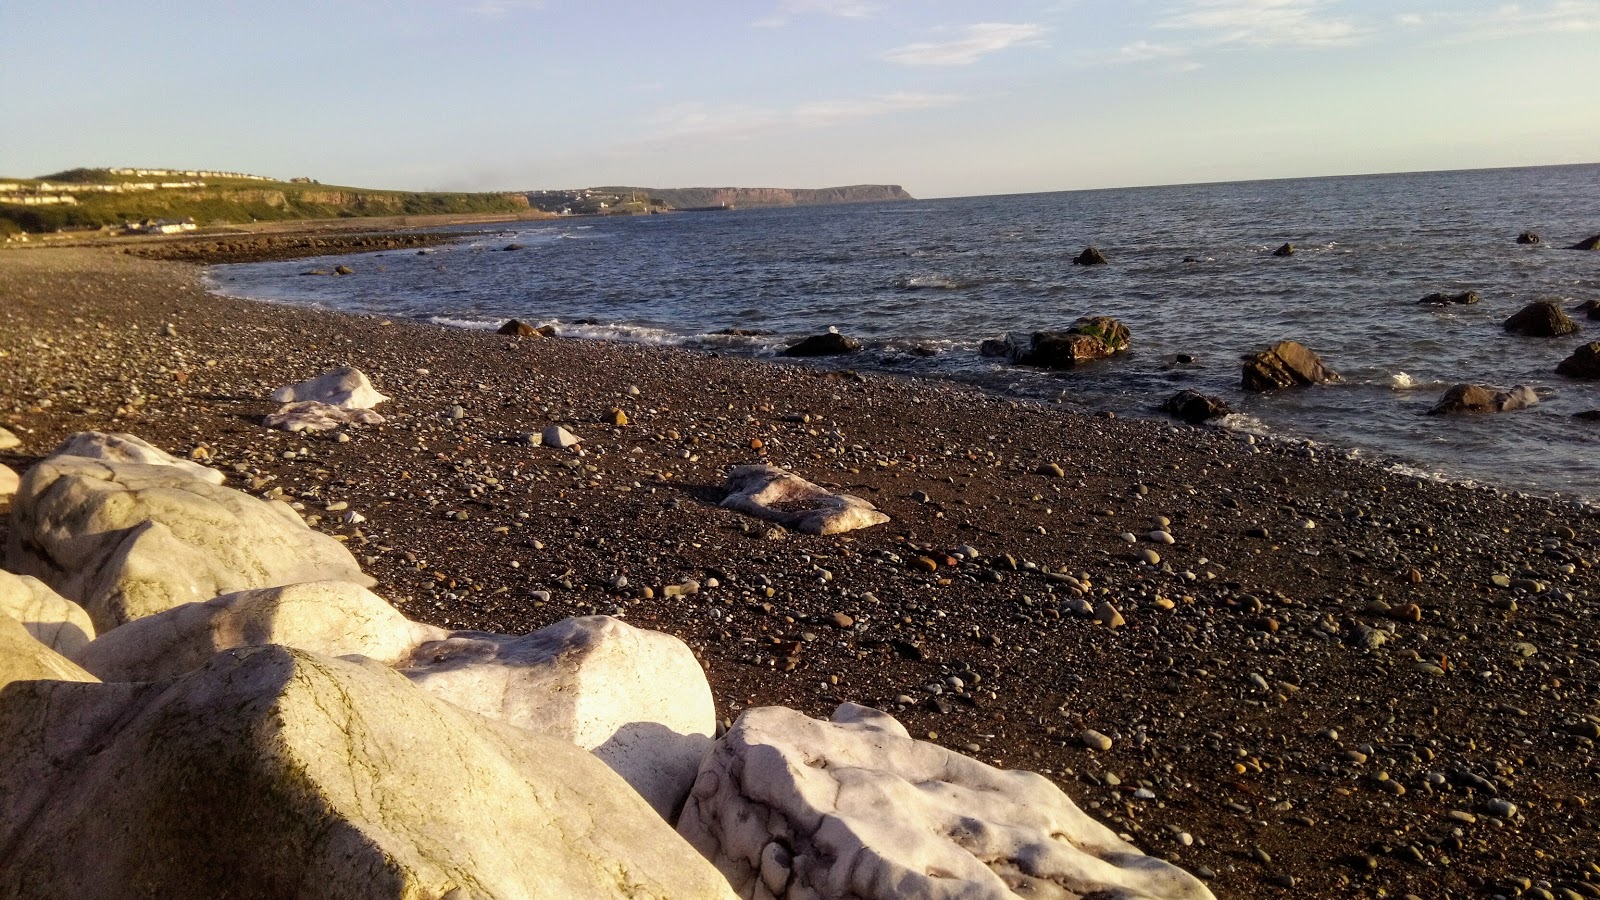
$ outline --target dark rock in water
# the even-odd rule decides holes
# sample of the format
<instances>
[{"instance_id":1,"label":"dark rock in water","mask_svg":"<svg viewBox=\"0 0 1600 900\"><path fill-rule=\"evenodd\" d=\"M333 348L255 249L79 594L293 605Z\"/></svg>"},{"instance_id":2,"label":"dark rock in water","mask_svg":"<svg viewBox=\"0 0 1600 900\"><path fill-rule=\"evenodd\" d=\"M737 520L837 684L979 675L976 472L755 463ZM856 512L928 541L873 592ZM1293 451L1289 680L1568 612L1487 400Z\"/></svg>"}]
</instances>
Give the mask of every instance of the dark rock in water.
<instances>
[{"instance_id":1,"label":"dark rock in water","mask_svg":"<svg viewBox=\"0 0 1600 900\"><path fill-rule=\"evenodd\" d=\"M912 356L923 358L930 358L938 355L938 350L931 346L919 344L908 349L908 354Z\"/></svg>"},{"instance_id":2,"label":"dark rock in water","mask_svg":"<svg viewBox=\"0 0 1600 900\"><path fill-rule=\"evenodd\" d=\"M335 275L350 275L354 274L354 269L344 265L339 265L333 270Z\"/></svg>"},{"instance_id":3,"label":"dark rock in water","mask_svg":"<svg viewBox=\"0 0 1600 900\"><path fill-rule=\"evenodd\" d=\"M327 270L315 269L303 272L300 274L307 276L325 276L330 274Z\"/></svg>"},{"instance_id":4,"label":"dark rock in water","mask_svg":"<svg viewBox=\"0 0 1600 900\"><path fill-rule=\"evenodd\" d=\"M1111 356L1127 349L1132 338L1126 326L1111 317L1085 317L1078 319L1067 331L1040 331L1032 334L1029 348L1024 352L1018 351L1013 345L1012 356L1020 364L1057 369L1071 369L1082 363Z\"/></svg>"},{"instance_id":5,"label":"dark rock in water","mask_svg":"<svg viewBox=\"0 0 1600 900\"><path fill-rule=\"evenodd\" d=\"M725 328L713 333L718 335L744 337L754 337L771 336L777 333L771 330L757 329Z\"/></svg>"},{"instance_id":6,"label":"dark rock in water","mask_svg":"<svg viewBox=\"0 0 1600 900\"><path fill-rule=\"evenodd\" d=\"M1182 365L1191 365L1196 363L1196 357L1188 353L1177 353L1174 358L1174 363Z\"/></svg>"},{"instance_id":7,"label":"dark rock in water","mask_svg":"<svg viewBox=\"0 0 1600 900\"><path fill-rule=\"evenodd\" d=\"M980 344L979 351L981 356L990 357L1016 357L1018 349L1011 337L1007 335L1001 338L983 340Z\"/></svg>"},{"instance_id":8,"label":"dark rock in water","mask_svg":"<svg viewBox=\"0 0 1600 900\"><path fill-rule=\"evenodd\" d=\"M1202 260L1192 256L1183 258L1183 263L1198 263Z\"/></svg>"},{"instance_id":9,"label":"dark rock in water","mask_svg":"<svg viewBox=\"0 0 1600 900\"><path fill-rule=\"evenodd\" d=\"M1556 302L1546 300L1530 304L1506 320L1503 325L1506 331L1528 336L1541 337L1549 337L1560 336L1577 332L1580 328L1560 307Z\"/></svg>"},{"instance_id":10,"label":"dark rock in water","mask_svg":"<svg viewBox=\"0 0 1600 900\"><path fill-rule=\"evenodd\" d=\"M1226 415L1231 411L1226 403L1219 399L1207 396L1192 390L1183 390L1169 398L1162 404L1162 410L1188 423L1198 425L1210 419Z\"/></svg>"},{"instance_id":11,"label":"dark rock in water","mask_svg":"<svg viewBox=\"0 0 1600 900\"><path fill-rule=\"evenodd\" d=\"M859 341L834 332L830 332L822 334L810 336L788 347L782 352L782 356L795 357L811 357L846 354L860 350L862 345Z\"/></svg>"},{"instance_id":12,"label":"dark rock in water","mask_svg":"<svg viewBox=\"0 0 1600 900\"><path fill-rule=\"evenodd\" d=\"M1592 342L1578 348L1566 359L1559 364L1556 370L1558 374L1578 379L1591 380L1600 379L1600 342Z\"/></svg>"},{"instance_id":13,"label":"dark rock in water","mask_svg":"<svg viewBox=\"0 0 1600 900\"><path fill-rule=\"evenodd\" d=\"M1458 384L1449 388L1437 404L1428 411L1428 415L1515 411L1537 405L1539 401L1533 390L1526 386L1516 386L1507 391L1499 391L1485 386L1469 384Z\"/></svg>"},{"instance_id":14,"label":"dark rock in water","mask_svg":"<svg viewBox=\"0 0 1600 900\"><path fill-rule=\"evenodd\" d=\"M602 323L596 318L584 317L576 320L573 324L583 326L596 326Z\"/></svg>"},{"instance_id":15,"label":"dark rock in water","mask_svg":"<svg viewBox=\"0 0 1600 900\"><path fill-rule=\"evenodd\" d=\"M1296 251L1295 246L1291 243L1285 243L1273 252L1274 257L1288 257L1294 255Z\"/></svg>"},{"instance_id":16,"label":"dark rock in water","mask_svg":"<svg viewBox=\"0 0 1600 900\"><path fill-rule=\"evenodd\" d=\"M1324 366L1318 355L1296 341L1280 342L1265 350L1246 357L1243 368L1242 386L1245 390L1261 392L1302 385L1335 382L1340 379L1338 373Z\"/></svg>"},{"instance_id":17,"label":"dark rock in water","mask_svg":"<svg viewBox=\"0 0 1600 900\"><path fill-rule=\"evenodd\" d=\"M1418 305L1426 305L1437 306L1475 304L1482 298L1474 291L1469 291L1456 294L1449 294L1442 292L1436 292L1425 297L1418 301Z\"/></svg>"},{"instance_id":18,"label":"dark rock in water","mask_svg":"<svg viewBox=\"0 0 1600 900\"><path fill-rule=\"evenodd\" d=\"M503 251L515 251L524 249L524 245L517 243L513 243L507 245L502 248Z\"/></svg>"},{"instance_id":19,"label":"dark rock in water","mask_svg":"<svg viewBox=\"0 0 1600 900\"><path fill-rule=\"evenodd\" d=\"M1529 231L1525 231L1517 237L1516 242L1521 245L1536 245L1541 243L1541 237L1536 233Z\"/></svg>"},{"instance_id":20,"label":"dark rock in water","mask_svg":"<svg viewBox=\"0 0 1600 900\"><path fill-rule=\"evenodd\" d=\"M1576 314L1582 313L1590 320L1600 320L1600 300L1591 299L1583 302L1570 311Z\"/></svg>"},{"instance_id":21,"label":"dark rock in water","mask_svg":"<svg viewBox=\"0 0 1600 900\"><path fill-rule=\"evenodd\" d=\"M1592 410L1580 412L1573 415L1572 418L1582 421L1591 421L1600 422L1600 409Z\"/></svg>"},{"instance_id":22,"label":"dark rock in water","mask_svg":"<svg viewBox=\"0 0 1600 900\"><path fill-rule=\"evenodd\" d=\"M517 319L510 319L497 329L497 334L520 337L545 337L554 336L556 330L551 324L537 327Z\"/></svg>"},{"instance_id":23,"label":"dark rock in water","mask_svg":"<svg viewBox=\"0 0 1600 900\"><path fill-rule=\"evenodd\" d=\"M1100 265L1108 264L1108 260L1102 252L1091 245L1073 260L1073 264L1085 266Z\"/></svg>"},{"instance_id":24,"label":"dark rock in water","mask_svg":"<svg viewBox=\"0 0 1600 900\"><path fill-rule=\"evenodd\" d=\"M1600 235L1596 235L1579 242L1569 249L1585 251L1593 251L1600 250Z\"/></svg>"}]
</instances>

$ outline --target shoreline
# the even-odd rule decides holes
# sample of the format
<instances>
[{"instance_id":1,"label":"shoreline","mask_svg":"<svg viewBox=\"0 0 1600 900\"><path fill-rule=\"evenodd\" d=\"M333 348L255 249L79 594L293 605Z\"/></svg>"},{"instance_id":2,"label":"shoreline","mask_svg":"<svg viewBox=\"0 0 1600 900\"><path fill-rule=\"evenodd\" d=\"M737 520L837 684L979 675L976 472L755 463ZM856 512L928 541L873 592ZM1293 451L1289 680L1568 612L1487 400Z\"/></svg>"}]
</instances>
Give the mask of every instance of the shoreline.
<instances>
[{"instance_id":1,"label":"shoreline","mask_svg":"<svg viewBox=\"0 0 1600 900\"><path fill-rule=\"evenodd\" d=\"M522 633L576 613L620 611L630 623L679 635L702 657L724 719L753 704L784 703L817 717L846 699L890 710L917 735L1004 766L1046 772L1091 815L1190 871L1209 870L1218 896L1281 897L1286 883L1311 896L1487 894L1518 876L1559 884L1600 879L1587 860L1600 796L1593 744L1566 732L1600 697L1595 581L1600 514L1535 497L1421 481L1366 462L1152 420L1096 417L955 384L596 340L515 340L487 332L224 297L205 291L198 268L88 248L1 253L0 422L25 440L0 460L22 471L73 430L126 430L181 456L198 451L236 487L301 503L318 529L345 538L385 596L410 618L445 626ZM732 465L766 460L875 502L893 521L835 539L782 534L718 507L720 478ZM262 429L271 390L346 361L367 372L386 395L388 425L348 429L350 441ZM1521 812L1493 826L1479 796L1450 783L1458 770L1488 778ZM515 443L551 423L585 437L587 456ZM1074 612L1073 600L1113 603L1127 623L1114 631ZM1495 575L1540 581L1569 597L1496 587ZM1087 727L1114 737L1111 751L1088 751L1076 738ZM1145 541L1157 515L1169 519L1175 546ZM341 501L368 520L350 527L324 508ZM975 546L982 562L956 562L950 550ZM954 675L974 689L929 691ZM628 426L604 422L613 406L627 413ZM664 594L693 579L698 592Z\"/></svg>"}]
</instances>

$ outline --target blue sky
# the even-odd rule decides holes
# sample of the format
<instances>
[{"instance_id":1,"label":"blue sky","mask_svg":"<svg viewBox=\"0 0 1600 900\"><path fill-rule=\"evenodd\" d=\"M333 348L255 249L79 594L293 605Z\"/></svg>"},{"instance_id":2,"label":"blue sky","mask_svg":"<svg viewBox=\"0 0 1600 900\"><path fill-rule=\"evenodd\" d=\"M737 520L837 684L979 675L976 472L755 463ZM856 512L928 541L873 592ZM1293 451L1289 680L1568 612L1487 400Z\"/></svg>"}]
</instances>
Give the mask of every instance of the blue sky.
<instances>
[{"instance_id":1,"label":"blue sky","mask_svg":"<svg viewBox=\"0 0 1600 900\"><path fill-rule=\"evenodd\" d=\"M233 169L365 186L422 189L533 189L602 184L796 186L892 181L922 197L1314 175L1600 161L1600 0L1532 0L1520 3L1429 0L996 0L989 2L865 0L751 0L747 2L568 0L322 0L318 3L5 1L0 8L6 75L0 95L0 175L32 176L80 164Z\"/></svg>"}]
</instances>

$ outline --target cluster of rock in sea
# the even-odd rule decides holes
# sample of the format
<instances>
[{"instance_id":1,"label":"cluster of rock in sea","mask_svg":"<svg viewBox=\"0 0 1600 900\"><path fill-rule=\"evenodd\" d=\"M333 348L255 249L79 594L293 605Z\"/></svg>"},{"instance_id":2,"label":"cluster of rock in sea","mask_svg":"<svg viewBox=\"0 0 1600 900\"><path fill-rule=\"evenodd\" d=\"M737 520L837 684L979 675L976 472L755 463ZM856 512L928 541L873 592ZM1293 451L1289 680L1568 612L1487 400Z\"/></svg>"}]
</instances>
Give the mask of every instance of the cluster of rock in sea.
<instances>
[{"instance_id":1,"label":"cluster of rock in sea","mask_svg":"<svg viewBox=\"0 0 1600 900\"><path fill-rule=\"evenodd\" d=\"M917 739L889 714L846 702L825 722L782 707L748 708L720 735L713 696L696 655L679 639L601 615L568 619L527 635L453 632L407 619L383 598L343 543L311 529L290 506L226 487L224 474L125 434L77 433L19 477L0 466L0 502L12 506L5 571L0 571L0 897L257 896L516 898L533 897L1046 897L1211 898L1203 883L1089 817L1043 775L1001 769ZM888 521L868 501L834 494L783 468L745 465L729 473L725 506L811 534L832 534ZM384 398L358 370L342 369L278 392L273 424L354 424Z\"/></svg>"}]
</instances>

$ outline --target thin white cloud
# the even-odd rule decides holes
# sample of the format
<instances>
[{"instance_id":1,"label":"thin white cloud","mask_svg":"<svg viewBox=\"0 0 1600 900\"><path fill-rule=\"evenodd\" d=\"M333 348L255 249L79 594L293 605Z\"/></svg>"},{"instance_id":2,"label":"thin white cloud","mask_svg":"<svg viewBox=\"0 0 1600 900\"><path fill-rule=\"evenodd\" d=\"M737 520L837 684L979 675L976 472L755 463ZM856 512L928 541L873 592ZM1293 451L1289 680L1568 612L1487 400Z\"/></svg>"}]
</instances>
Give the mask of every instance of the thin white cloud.
<instances>
[{"instance_id":1,"label":"thin white cloud","mask_svg":"<svg viewBox=\"0 0 1600 900\"><path fill-rule=\"evenodd\" d=\"M953 40L941 42L921 42L909 44L888 51L884 57L887 61L908 66L934 66L943 67L971 65L987 55L1014 47L1037 45L1045 31L1041 25L1024 23L980 23L961 28L961 36Z\"/></svg>"},{"instance_id":2,"label":"thin white cloud","mask_svg":"<svg viewBox=\"0 0 1600 900\"><path fill-rule=\"evenodd\" d=\"M650 134L647 138L620 148L622 152L684 141L742 141L767 135L825 128L901 112L947 107L966 101L964 94L895 92L862 97L819 100L781 107L714 105L701 102L689 102L666 107L649 117Z\"/></svg>"},{"instance_id":3,"label":"thin white cloud","mask_svg":"<svg viewBox=\"0 0 1600 900\"><path fill-rule=\"evenodd\" d=\"M1440 26L1448 32L1448 39L1457 42L1481 41L1541 34L1571 34L1600 32L1600 0L1556 0L1542 4L1509 3L1484 13L1436 13L1428 17L1429 24Z\"/></svg>"},{"instance_id":4,"label":"thin white cloud","mask_svg":"<svg viewBox=\"0 0 1600 900\"><path fill-rule=\"evenodd\" d=\"M752 23L755 27L781 27L802 16L815 15L848 19L863 19L873 17L879 10L879 5L865 0L784 0L771 14Z\"/></svg>"},{"instance_id":5,"label":"thin white cloud","mask_svg":"<svg viewBox=\"0 0 1600 900\"><path fill-rule=\"evenodd\" d=\"M462 5L469 11L479 15L494 18L500 17L512 12L523 10L536 10L543 9L545 5L544 0L470 0Z\"/></svg>"},{"instance_id":6,"label":"thin white cloud","mask_svg":"<svg viewBox=\"0 0 1600 900\"><path fill-rule=\"evenodd\" d=\"M1202 32L1209 43L1226 45L1323 47L1356 43L1370 34L1370 30L1347 18L1330 15L1327 10L1329 0L1186 0L1157 22L1157 28Z\"/></svg>"}]
</instances>

